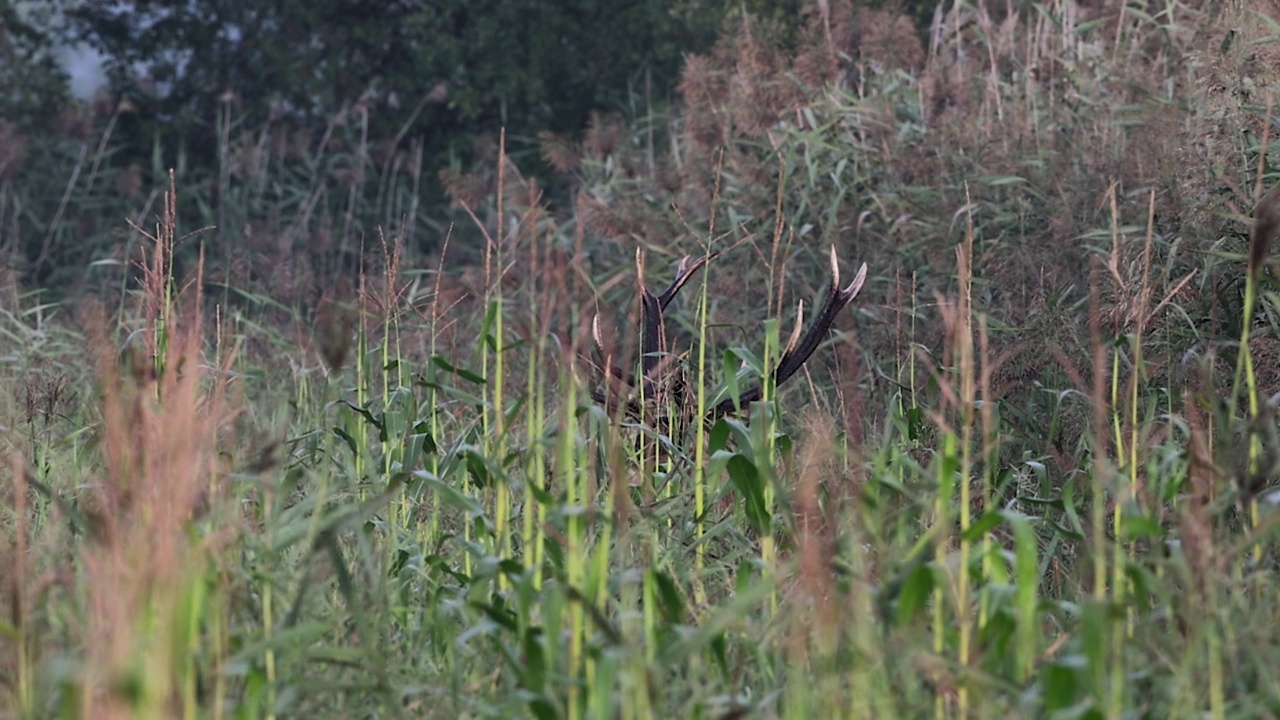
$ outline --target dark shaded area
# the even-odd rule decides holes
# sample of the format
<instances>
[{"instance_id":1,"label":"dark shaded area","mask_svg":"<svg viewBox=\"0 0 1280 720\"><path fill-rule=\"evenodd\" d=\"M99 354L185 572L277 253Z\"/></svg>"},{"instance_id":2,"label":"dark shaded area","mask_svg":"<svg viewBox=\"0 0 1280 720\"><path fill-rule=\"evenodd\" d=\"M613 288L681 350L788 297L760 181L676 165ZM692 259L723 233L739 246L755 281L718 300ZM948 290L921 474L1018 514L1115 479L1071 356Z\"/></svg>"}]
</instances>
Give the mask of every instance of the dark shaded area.
<instances>
[{"instance_id":1,"label":"dark shaded area","mask_svg":"<svg viewBox=\"0 0 1280 720\"><path fill-rule=\"evenodd\" d=\"M136 153L150 152L151 137L159 135L166 148L186 141L195 162L211 162L216 143L215 119L223 100L234 97L234 118L251 128L271 121L322 132L337 114L357 106L369 109L369 137L384 138L401 134L422 139L429 168L469 159L474 138L506 128L513 152L525 151L538 131L579 133L592 109L623 109L649 91L655 100L667 97L675 83L684 52L707 47L712 41L722 15L714 3L695 4L681 10L678 3L623 0L547 3L534 0L454 0L377 2L278 0L256 3L224 0L190 3L144 0L128 8L92 3L72 14L75 32L110 57L109 74L114 86L141 105L141 118L125 142Z\"/></svg>"},{"instance_id":2,"label":"dark shaded area","mask_svg":"<svg viewBox=\"0 0 1280 720\"><path fill-rule=\"evenodd\" d=\"M523 174L536 178L550 206L565 208L573 178L551 171L540 151L539 134L580 138L596 112L633 120L661 111L672 101L687 55L709 52L718 35L737 33L745 19L773 28L777 42L792 45L816 6L796 0L613 0L548 3L535 0L325 0L89 2L73 5L49 0L0 7L0 181L24 174L0 241L0 260L30 284L51 288L81 283L87 265L103 260L127 267L132 247L121 240L126 216L146 226L153 211L147 198L166 185L172 168L182 189L181 225L188 228L215 226L221 261L262 268L305 243L320 275L357 265L366 239L408 229L412 250L431 251L453 227L471 226L466 216L450 208L450 179L494 168L499 133ZM85 104L72 102L53 51L66 43L86 43L105 55L111 90ZM194 258L195 244L185 243L177 260ZM286 238L268 249L253 243L258 238ZM907 3L920 19L925 2ZM110 285L116 280L98 275L91 282ZM904 5L893 1L858 5Z\"/></svg>"}]
</instances>

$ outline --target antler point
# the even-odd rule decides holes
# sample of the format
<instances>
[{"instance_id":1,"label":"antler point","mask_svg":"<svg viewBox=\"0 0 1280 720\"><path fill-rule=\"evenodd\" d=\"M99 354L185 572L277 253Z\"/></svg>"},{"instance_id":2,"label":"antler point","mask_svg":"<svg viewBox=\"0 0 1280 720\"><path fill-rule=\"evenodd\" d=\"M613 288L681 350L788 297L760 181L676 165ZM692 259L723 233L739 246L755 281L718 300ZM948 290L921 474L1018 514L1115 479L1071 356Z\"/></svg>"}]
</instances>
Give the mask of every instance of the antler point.
<instances>
[{"instance_id":1,"label":"antler point","mask_svg":"<svg viewBox=\"0 0 1280 720\"><path fill-rule=\"evenodd\" d=\"M864 284L868 268L867 264L863 261L853 281L844 289L843 293L849 295L850 301L859 293L863 284Z\"/></svg>"}]
</instances>

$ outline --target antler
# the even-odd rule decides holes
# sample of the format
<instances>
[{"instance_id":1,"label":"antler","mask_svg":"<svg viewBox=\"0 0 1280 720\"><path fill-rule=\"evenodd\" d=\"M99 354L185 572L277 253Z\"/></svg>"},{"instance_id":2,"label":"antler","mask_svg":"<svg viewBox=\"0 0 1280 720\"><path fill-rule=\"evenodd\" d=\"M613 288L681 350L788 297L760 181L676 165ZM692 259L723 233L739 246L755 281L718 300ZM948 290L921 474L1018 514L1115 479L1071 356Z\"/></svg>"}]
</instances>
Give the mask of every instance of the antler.
<instances>
[{"instance_id":1,"label":"antler","mask_svg":"<svg viewBox=\"0 0 1280 720\"><path fill-rule=\"evenodd\" d=\"M855 299L864 284L868 266L863 262L853 281L844 288L840 288L838 259L834 245L830 249L831 278L829 292L813 326L801 337L800 332L803 325L803 300L799 304L796 324L775 370L773 380L774 387L781 386L797 372L820 345L841 311ZM736 398L727 398L716 405L711 412L711 417L717 417L735 412L741 406L762 399L764 388L763 384L746 391Z\"/></svg>"},{"instance_id":2,"label":"antler","mask_svg":"<svg viewBox=\"0 0 1280 720\"><path fill-rule=\"evenodd\" d=\"M699 257L685 256L679 260L674 280L664 291L656 295L645 285L643 256L637 249L636 261L641 297L641 337L640 341L641 363L645 397L654 397L657 391L654 381L654 373L669 360L664 357L665 345L665 310L679 292L698 270L719 254L715 253ZM598 314L592 319L592 339L601 364L605 370L614 395L630 395L635 389L634 379L613 361L612 355L603 347Z\"/></svg>"},{"instance_id":3,"label":"antler","mask_svg":"<svg viewBox=\"0 0 1280 720\"><path fill-rule=\"evenodd\" d=\"M675 280L662 293L655 295L645 286L643 260L637 251L637 271L641 293L641 366L644 397L655 398L658 390L655 378L670 360L665 354L665 309L692 276L716 254L699 257L687 256L678 261ZM866 279L867 265L863 263L854 279L848 286L841 289L837 254L833 245L830 251L831 276L830 289L813 325L802 336L803 318L803 301L799 306L797 321L773 375L773 387L780 386L795 375L821 344L840 312L856 298ZM592 320L592 337L611 392L607 395L594 394L596 400L613 407L619 397L626 397L634 410L636 385L630 374L617 366L602 344L598 314ZM762 399L764 388L763 384L748 390L735 398L727 398L716 404L707 416L714 418L733 413L741 406Z\"/></svg>"}]
</instances>

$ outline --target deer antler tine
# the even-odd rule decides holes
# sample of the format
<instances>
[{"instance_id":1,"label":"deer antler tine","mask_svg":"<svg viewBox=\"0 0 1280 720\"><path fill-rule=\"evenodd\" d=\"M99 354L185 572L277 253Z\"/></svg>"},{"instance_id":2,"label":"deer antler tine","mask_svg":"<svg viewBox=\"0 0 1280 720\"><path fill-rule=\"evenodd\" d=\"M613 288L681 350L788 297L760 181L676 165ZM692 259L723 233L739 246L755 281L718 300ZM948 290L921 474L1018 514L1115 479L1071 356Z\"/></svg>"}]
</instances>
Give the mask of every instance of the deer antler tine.
<instances>
[{"instance_id":1,"label":"deer antler tine","mask_svg":"<svg viewBox=\"0 0 1280 720\"><path fill-rule=\"evenodd\" d=\"M864 262L861 266L853 281L841 292L849 296L850 303L859 293L865 281L867 273L867 264Z\"/></svg>"},{"instance_id":2,"label":"deer antler tine","mask_svg":"<svg viewBox=\"0 0 1280 720\"><path fill-rule=\"evenodd\" d=\"M592 343L596 352L598 362L602 368L607 369L613 366L611 353L605 348L600 327L600 317L598 313L592 316L591 327L591 331Z\"/></svg>"},{"instance_id":3,"label":"deer antler tine","mask_svg":"<svg viewBox=\"0 0 1280 720\"><path fill-rule=\"evenodd\" d=\"M798 302L797 315L792 332L782 353L783 357L790 355L793 352L799 341L804 322L804 305L803 300Z\"/></svg>"},{"instance_id":4,"label":"deer antler tine","mask_svg":"<svg viewBox=\"0 0 1280 720\"><path fill-rule=\"evenodd\" d=\"M602 336L600 328L600 317L598 313L593 316L591 323L591 334L594 346L601 356L606 355L603 345Z\"/></svg>"},{"instance_id":5,"label":"deer antler tine","mask_svg":"<svg viewBox=\"0 0 1280 720\"><path fill-rule=\"evenodd\" d=\"M592 343L597 356L598 367L611 379L617 379L629 384L630 380L626 372L617 366L611 353L605 347L600 326L600 317L597 313L591 320L591 331Z\"/></svg>"},{"instance_id":6,"label":"deer antler tine","mask_svg":"<svg viewBox=\"0 0 1280 720\"><path fill-rule=\"evenodd\" d=\"M681 258L677 264L675 277L670 285L661 293L658 296L664 308L671 301L687 279L690 274L690 264L695 259L691 256L687 255Z\"/></svg>"},{"instance_id":7,"label":"deer antler tine","mask_svg":"<svg viewBox=\"0 0 1280 720\"><path fill-rule=\"evenodd\" d=\"M848 296L846 303L852 301L860 291L866 277L867 267L865 261L860 267L853 281L844 289L840 290L840 276L837 256L835 247L833 244L830 248L831 282L832 291Z\"/></svg>"},{"instance_id":8,"label":"deer antler tine","mask_svg":"<svg viewBox=\"0 0 1280 720\"><path fill-rule=\"evenodd\" d=\"M698 257L684 256L678 263L675 278L669 287L658 296L660 306L664 310L693 275L710 260L715 258L718 253Z\"/></svg>"}]
</instances>

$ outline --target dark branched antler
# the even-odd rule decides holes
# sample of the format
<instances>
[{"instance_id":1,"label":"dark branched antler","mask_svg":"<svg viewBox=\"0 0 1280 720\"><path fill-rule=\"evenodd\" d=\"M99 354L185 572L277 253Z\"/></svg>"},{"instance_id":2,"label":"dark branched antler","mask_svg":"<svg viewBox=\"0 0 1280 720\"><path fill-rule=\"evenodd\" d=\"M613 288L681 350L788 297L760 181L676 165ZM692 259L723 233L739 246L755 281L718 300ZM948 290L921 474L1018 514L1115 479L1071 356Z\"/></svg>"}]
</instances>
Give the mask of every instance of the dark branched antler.
<instances>
[{"instance_id":1,"label":"dark branched antler","mask_svg":"<svg viewBox=\"0 0 1280 720\"><path fill-rule=\"evenodd\" d=\"M601 338L598 315L593 320L592 331L597 353L608 383L608 394L596 393L594 398L612 408L623 397L633 414L639 414L639 404L635 395L641 388L646 399L657 398L661 384L657 381L669 363L671 356L666 353L664 312L669 304L693 275L715 255L698 257L686 256L679 261L675 278L667 289L656 295L645 286L642 257L637 252L637 268L641 291L641 336L640 340L642 385L638 386L627 372L618 367L604 347ZM800 305L796 325L773 374L774 387L780 386L795 375L821 344L841 311L853 301L866 281L867 265L863 263L852 283L842 289L839 284L839 268L835 249L832 245L830 257L831 267L830 290L812 326L802 334L803 320L803 301ZM734 413L738 407L760 400L765 388L759 384L736 397L723 399L708 414L710 418Z\"/></svg>"},{"instance_id":2,"label":"dark branched antler","mask_svg":"<svg viewBox=\"0 0 1280 720\"><path fill-rule=\"evenodd\" d=\"M654 377L670 362L665 345L665 310L679 292L698 270L719 254L704 255L700 257L686 256L679 261L675 277L669 287L659 294L653 294L645 284L642 254L637 250L637 271L641 293L641 335L640 344L644 397L653 399L658 392ZM612 402L621 394L633 402L636 386L632 376L615 363L611 354L604 348L599 325L599 314L592 319L592 336L598 358L608 377L613 398L596 397L597 401Z\"/></svg>"},{"instance_id":3,"label":"dark branched antler","mask_svg":"<svg viewBox=\"0 0 1280 720\"><path fill-rule=\"evenodd\" d=\"M775 370L773 381L775 387L782 385L798 371L821 344L841 311L855 299L865 282L867 265L863 263L853 281L846 288L840 289L838 258L833 244L830 251L831 278L829 291L815 322L801 338L800 332L803 325L803 301L799 302L796 324ZM760 400L763 395L764 385L758 385L741 394L738 398L727 398L714 407L711 414L716 417L734 412L739 407Z\"/></svg>"}]
</instances>

